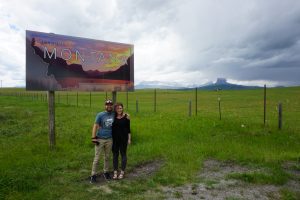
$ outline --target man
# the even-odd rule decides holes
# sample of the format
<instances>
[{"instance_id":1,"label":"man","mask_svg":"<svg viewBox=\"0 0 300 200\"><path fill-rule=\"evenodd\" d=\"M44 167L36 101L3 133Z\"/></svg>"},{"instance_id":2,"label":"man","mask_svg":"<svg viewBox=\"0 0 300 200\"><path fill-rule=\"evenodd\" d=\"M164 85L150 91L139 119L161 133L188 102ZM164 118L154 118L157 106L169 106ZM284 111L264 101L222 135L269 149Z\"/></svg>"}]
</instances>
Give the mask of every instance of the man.
<instances>
[{"instance_id":1,"label":"man","mask_svg":"<svg viewBox=\"0 0 300 200\"><path fill-rule=\"evenodd\" d=\"M112 124L114 120L113 103L111 100L106 100L105 103L105 111L98 113L96 117L92 132L92 142L95 143L95 155L93 163L91 176L90 183L95 183L96 181L97 168L98 166L100 154L102 151L104 154L104 167L103 169L104 173L104 177L106 180L111 179L111 178L108 172L109 166L109 155L112 149Z\"/></svg>"}]
</instances>

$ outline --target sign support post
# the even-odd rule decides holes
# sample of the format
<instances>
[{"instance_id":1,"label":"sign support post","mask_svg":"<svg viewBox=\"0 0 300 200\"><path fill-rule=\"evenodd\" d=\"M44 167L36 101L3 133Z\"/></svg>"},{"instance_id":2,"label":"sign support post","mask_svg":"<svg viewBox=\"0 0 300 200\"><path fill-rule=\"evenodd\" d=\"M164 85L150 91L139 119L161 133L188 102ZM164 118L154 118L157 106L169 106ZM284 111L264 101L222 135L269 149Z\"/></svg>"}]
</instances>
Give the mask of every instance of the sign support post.
<instances>
[{"instance_id":1,"label":"sign support post","mask_svg":"<svg viewBox=\"0 0 300 200\"><path fill-rule=\"evenodd\" d=\"M53 91L48 91L48 107L49 125L49 142L50 150L54 150L55 144L56 143L55 140L55 92Z\"/></svg>"},{"instance_id":2,"label":"sign support post","mask_svg":"<svg viewBox=\"0 0 300 200\"><path fill-rule=\"evenodd\" d=\"M114 105L117 101L117 92L116 91L112 91L112 99Z\"/></svg>"}]
</instances>

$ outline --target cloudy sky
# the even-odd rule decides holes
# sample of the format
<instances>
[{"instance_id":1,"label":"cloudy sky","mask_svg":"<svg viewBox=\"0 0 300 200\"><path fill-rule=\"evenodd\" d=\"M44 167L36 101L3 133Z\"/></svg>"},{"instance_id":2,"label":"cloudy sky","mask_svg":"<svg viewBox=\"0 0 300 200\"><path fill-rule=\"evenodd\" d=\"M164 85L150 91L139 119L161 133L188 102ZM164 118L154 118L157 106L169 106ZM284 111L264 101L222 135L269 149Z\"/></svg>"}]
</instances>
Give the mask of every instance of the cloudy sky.
<instances>
[{"instance_id":1,"label":"cloudy sky","mask_svg":"<svg viewBox=\"0 0 300 200\"><path fill-rule=\"evenodd\" d=\"M294 0L199 0L79 0L53 0L49 1L27 0L0 0L0 78L4 87L25 86L25 30L45 32L118 42L134 44L135 56L135 83L137 84L143 81L157 81L188 86L203 84L210 81L214 81L219 77L227 78L229 82L250 85L300 85L300 0Z\"/></svg>"}]
</instances>

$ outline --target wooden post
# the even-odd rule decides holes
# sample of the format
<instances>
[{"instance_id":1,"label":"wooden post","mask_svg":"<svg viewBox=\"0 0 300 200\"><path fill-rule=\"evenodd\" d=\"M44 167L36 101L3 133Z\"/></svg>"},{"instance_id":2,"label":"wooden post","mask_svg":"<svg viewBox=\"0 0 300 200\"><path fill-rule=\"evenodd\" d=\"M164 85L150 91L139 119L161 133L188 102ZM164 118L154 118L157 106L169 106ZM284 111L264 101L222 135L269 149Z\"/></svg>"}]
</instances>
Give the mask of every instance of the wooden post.
<instances>
[{"instance_id":1,"label":"wooden post","mask_svg":"<svg viewBox=\"0 0 300 200\"><path fill-rule=\"evenodd\" d=\"M156 112L156 89L154 89L154 112Z\"/></svg>"},{"instance_id":2,"label":"wooden post","mask_svg":"<svg viewBox=\"0 0 300 200\"><path fill-rule=\"evenodd\" d=\"M90 108L91 106L91 91L90 93Z\"/></svg>"},{"instance_id":3,"label":"wooden post","mask_svg":"<svg viewBox=\"0 0 300 200\"><path fill-rule=\"evenodd\" d=\"M138 99L136 97L136 113L138 113Z\"/></svg>"},{"instance_id":4,"label":"wooden post","mask_svg":"<svg viewBox=\"0 0 300 200\"><path fill-rule=\"evenodd\" d=\"M280 131L282 128L282 103L280 102L278 106L278 127Z\"/></svg>"},{"instance_id":5,"label":"wooden post","mask_svg":"<svg viewBox=\"0 0 300 200\"><path fill-rule=\"evenodd\" d=\"M55 95L54 91L48 91L48 105L49 123L49 142L50 150L53 150L55 146L55 113Z\"/></svg>"},{"instance_id":6,"label":"wooden post","mask_svg":"<svg viewBox=\"0 0 300 200\"><path fill-rule=\"evenodd\" d=\"M77 108L78 106L78 91L77 93Z\"/></svg>"},{"instance_id":7,"label":"wooden post","mask_svg":"<svg viewBox=\"0 0 300 200\"><path fill-rule=\"evenodd\" d=\"M112 91L112 99L114 105L117 101L117 92L116 91Z\"/></svg>"},{"instance_id":8,"label":"wooden post","mask_svg":"<svg viewBox=\"0 0 300 200\"><path fill-rule=\"evenodd\" d=\"M264 125L265 127L266 119L266 83L264 86Z\"/></svg>"},{"instance_id":9,"label":"wooden post","mask_svg":"<svg viewBox=\"0 0 300 200\"><path fill-rule=\"evenodd\" d=\"M221 103L221 98L219 96L218 100L219 108L219 118L221 121L221 105L220 101Z\"/></svg>"},{"instance_id":10,"label":"wooden post","mask_svg":"<svg viewBox=\"0 0 300 200\"><path fill-rule=\"evenodd\" d=\"M192 103L190 99L189 102L189 110L188 114L189 112L189 117L191 117L192 109Z\"/></svg>"},{"instance_id":11,"label":"wooden post","mask_svg":"<svg viewBox=\"0 0 300 200\"><path fill-rule=\"evenodd\" d=\"M197 86L195 89L195 114L197 117Z\"/></svg>"},{"instance_id":12,"label":"wooden post","mask_svg":"<svg viewBox=\"0 0 300 200\"><path fill-rule=\"evenodd\" d=\"M126 92L126 106L127 112L129 110L128 103L128 89Z\"/></svg>"}]
</instances>

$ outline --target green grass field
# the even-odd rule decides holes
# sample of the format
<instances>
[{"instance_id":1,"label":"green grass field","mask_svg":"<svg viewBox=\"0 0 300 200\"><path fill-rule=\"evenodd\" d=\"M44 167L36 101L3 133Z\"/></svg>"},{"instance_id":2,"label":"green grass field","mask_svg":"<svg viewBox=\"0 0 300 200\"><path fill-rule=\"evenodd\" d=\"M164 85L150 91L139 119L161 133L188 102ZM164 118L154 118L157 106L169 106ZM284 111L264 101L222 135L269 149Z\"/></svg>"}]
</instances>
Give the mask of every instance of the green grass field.
<instances>
[{"instance_id":1,"label":"green grass field","mask_svg":"<svg viewBox=\"0 0 300 200\"><path fill-rule=\"evenodd\" d=\"M100 189L96 189L85 180L90 174L94 151L93 145L90 140L92 127L96 113L103 110L103 102L106 97L106 93L92 93L91 106L89 93L79 93L78 106L76 93L70 92L56 92L56 147L54 151L49 151L48 140L48 110L47 102L41 98L45 93L36 93L26 92L22 89L0 89L0 199L133 199L164 198L160 191L161 186L176 186L195 181L195 174L201 170L203 161L208 158L234 161L241 164L262 166L270 168L273 173L272 177L268 177L258 174L256 178L250 177L260 183L283 184L289 176L280 169L281 163L287 161L300 161L300 86L289 88L276 88L267 90L267 119L265 127L263 123L263 89L231 91L198 91L197 117L195 113L195 91L157 90L157 112L153 111L153 90L138 90L128 94L128 107L125 108L131 117L132 143L128 150L128 171L143 163L154 160L163 160L163 166L153 175L145 178L107 183L110 192L105 192ZM277 106L280 101L283 105L283 129L278 131L278 113ZM117 99L127 106L126 93L118 93ZM219 120L218 97L221 97L221 106L222 120ZM188 116L188 101L192 100L192 117ZM140 111L136 112L136 100L138 101ZM150 196L155 193L161 194L157 196ZM102 169L102 161L98 168Z\"/></svg>"}]
</instances>

